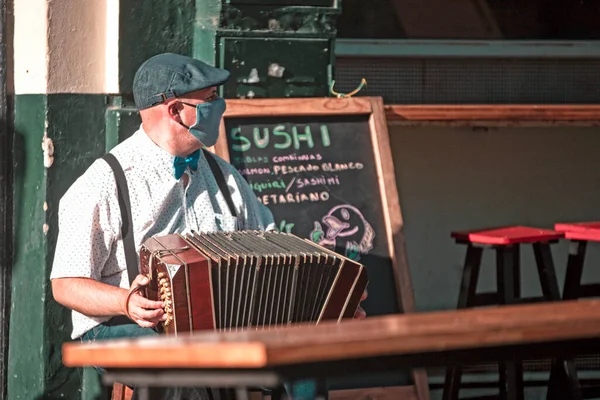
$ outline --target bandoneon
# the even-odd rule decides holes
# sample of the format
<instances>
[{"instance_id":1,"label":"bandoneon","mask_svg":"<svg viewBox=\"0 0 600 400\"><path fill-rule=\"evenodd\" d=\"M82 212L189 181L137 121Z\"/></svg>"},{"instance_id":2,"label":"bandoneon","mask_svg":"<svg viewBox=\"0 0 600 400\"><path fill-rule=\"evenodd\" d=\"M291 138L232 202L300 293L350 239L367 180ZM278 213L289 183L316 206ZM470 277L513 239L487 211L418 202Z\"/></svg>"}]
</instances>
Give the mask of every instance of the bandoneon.
<instances>
[{"instance_id":1,"label":"bandoneon","mask_svg":"<svg viewBox=\"0 0 600 400\"><path fill-rule=\"evenodd\" d=\"M315 324L325 320L339 320L353 317L368 282L366 268L362 265L335 253L310 241L285 233L253 231L175 234L150 238L143 244L140 254L141 273L150 277L150 283L146 288L146 297L164 302L167 320L158 327L160 331L170 334L201 330L214 330L223 331L245 329L259 329L269 326L297 323Z\"/></svg>"}]
</instances>

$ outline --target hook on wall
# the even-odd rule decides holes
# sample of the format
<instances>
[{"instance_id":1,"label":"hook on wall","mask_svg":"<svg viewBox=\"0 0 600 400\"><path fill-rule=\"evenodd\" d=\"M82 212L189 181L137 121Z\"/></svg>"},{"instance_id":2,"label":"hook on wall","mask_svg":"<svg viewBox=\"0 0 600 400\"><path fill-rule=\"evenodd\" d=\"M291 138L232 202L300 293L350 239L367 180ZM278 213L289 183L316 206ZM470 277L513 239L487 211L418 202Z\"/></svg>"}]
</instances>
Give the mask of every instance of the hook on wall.
<instances>
[{"instance_id":1,"label":"hook on wall","mask_svg":"<svg viewBox=\"0 0 600 400\"><path fill-rule=\"evenodd\" d=\"M351 92L346 94L342 93L335 92L333 88L334 88L335 80L332 80L330 87L330 93L338 98L347 98L351 97L360 91L367 83L366 79L362 78L361 82L357 88Z\"/></svg>"}]
</instances>

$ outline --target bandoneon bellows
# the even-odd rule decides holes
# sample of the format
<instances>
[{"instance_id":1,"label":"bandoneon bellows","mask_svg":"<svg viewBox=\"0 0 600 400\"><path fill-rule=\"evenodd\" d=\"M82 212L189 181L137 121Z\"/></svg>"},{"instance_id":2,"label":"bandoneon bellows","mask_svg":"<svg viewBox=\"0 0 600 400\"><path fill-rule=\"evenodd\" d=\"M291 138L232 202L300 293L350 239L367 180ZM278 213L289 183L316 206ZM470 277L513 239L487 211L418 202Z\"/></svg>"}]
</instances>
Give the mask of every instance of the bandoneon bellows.
<instances>
[{"instance_id":1,"label":"bandoneon bellows","mask_svg":"<svg viewBox=\"0 0 600 400\"><path fill-rule=\"evenodd\" d=\"M164 301L167 320L158 327L167 334L201 330L214 330L223 331L245 329L259 329L269 326L297 323L316 323L327 320L339 320L353 317L368 282L366 267L309 241L290 234L274 232L239 231L234 232L174 234L149 238L143 245L140 254L141 272L150 277L150 283L146 289L146 296L151 299Z\"/></svg>"}]
</instances>

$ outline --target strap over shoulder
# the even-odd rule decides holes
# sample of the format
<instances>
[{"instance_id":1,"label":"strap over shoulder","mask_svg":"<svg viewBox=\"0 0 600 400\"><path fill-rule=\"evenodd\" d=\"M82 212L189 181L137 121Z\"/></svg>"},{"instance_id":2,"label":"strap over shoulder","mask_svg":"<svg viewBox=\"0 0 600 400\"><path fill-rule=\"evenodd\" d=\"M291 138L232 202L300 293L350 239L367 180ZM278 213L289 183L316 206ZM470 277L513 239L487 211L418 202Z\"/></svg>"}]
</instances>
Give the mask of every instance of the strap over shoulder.
<instances>
[{"instance_id":1,"label":"strap over shoulder","mask_svg":"<svg viewBox=\"0 0 600 400\"><path fill-rule=\"evenodd\" d=\"M219 166L217 161L211 152L203 148L203 152L208 162L219 188L223 195L226 201L232 216L237 217L237 213L234 206L229 189L226 182L222 171Z\"/></svg>"},{"instance_id":2,"label":"strap over shoulder","mask_svg":"<svg viewBox=\"0 0 600 400\"><path fill-rule=\"evenodd\" d=\"M130 286L139 273L139 268L137 264L137 256L135 248L134 237L133 223L130 202L128 187L124 172L119 162L113 154L107 153L102 157L109 165L113 171L117 186L118 198L122 221L121 230L122 239L124 244L124 249Z\"/></svg>"}]
</instances>

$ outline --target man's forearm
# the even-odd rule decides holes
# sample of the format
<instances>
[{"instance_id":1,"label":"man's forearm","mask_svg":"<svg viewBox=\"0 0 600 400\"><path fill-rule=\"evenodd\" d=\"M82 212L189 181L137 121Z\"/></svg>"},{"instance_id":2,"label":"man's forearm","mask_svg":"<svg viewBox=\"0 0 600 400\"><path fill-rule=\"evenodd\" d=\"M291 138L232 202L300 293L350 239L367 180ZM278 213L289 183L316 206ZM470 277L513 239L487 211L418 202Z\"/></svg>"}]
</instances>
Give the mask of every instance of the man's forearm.
<instances>
[{"instance_id":1,"label":"man's forearm","mask_svg":"<svg viewBox=\"0 0 600 400\"><path fill-rule=\"evenodd\" d=\"M95 280L87 278L58 278L52 280L52 289L55 300L66 307L74 310L91 317L107 317L120 315L124 315L124 304L127 294L127 290L99 282Z\"/></svg>"}]
</instances>

